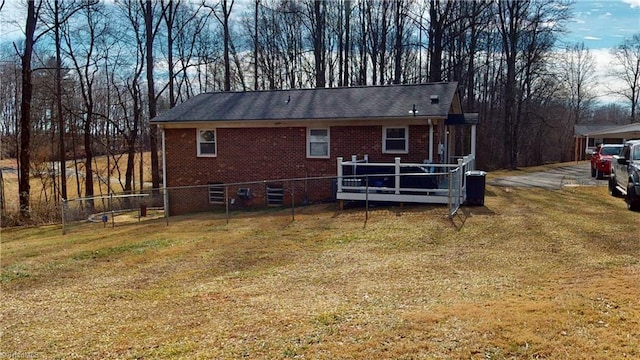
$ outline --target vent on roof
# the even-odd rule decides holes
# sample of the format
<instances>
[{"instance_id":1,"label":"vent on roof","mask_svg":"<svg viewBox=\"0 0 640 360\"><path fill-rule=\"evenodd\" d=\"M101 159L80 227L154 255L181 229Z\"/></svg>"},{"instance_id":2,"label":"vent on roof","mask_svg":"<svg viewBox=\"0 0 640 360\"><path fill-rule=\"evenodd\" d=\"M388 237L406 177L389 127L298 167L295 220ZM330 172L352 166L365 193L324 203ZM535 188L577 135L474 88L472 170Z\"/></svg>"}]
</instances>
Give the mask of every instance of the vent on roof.
<instances>
[{"instance_id":1,"label":"vent on roof","mask_svg":"<svg viewBox=\"0 0 640 360\"><path fill-rule=\"evenodd\" d=\"M431 95L430 100L431 100L431 104L438 104L439 102L439 96L437 95Z\"/></svg>"}]
</instances>

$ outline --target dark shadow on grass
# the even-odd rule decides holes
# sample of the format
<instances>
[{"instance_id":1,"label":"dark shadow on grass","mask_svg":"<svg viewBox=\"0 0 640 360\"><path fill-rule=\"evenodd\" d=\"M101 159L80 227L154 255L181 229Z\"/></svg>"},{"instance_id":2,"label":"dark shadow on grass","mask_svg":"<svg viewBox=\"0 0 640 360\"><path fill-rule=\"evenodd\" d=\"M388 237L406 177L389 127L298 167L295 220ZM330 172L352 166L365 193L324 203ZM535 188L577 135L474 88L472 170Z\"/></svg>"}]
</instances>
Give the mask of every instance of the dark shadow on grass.
<instances>
[{"instance_id":1,"label":"dark shadow on grass","mask_svg":"<svg viewBox=\"0 0 640 360\"><path fill-rule=\"evenodd\" d=\"M478 216L491 216L496 215L495 211L490 209L485 206L462 206L456 213L454 216L449 217L451 223L457 230L461 230L464 225L469 217Z\"/></svg>"},{"instance_id":2,"label":"dark shadow on grass","mask_svg":"<svg viewBox=\"0 0 640 360\"><path fill-rule=\"evenodd\" d=\"M467 206L462 208L464 212L467 216L491 216L496 215L496 212L490 209L485 206L475 206L471 207Z\"/></svg>"},{"instance_id":3,"label":"dark shadow on grass","mask_svg":"<svg viewBox=\"0 0 640 360\"><path fill-rule=\"evenodd\" d=\"M449 219L454 228L458 231L460 231L464 226L468 217L468 216L462 207L461 209L454 214L454 215L449 217Z\"/></svg>"}]
</instances>

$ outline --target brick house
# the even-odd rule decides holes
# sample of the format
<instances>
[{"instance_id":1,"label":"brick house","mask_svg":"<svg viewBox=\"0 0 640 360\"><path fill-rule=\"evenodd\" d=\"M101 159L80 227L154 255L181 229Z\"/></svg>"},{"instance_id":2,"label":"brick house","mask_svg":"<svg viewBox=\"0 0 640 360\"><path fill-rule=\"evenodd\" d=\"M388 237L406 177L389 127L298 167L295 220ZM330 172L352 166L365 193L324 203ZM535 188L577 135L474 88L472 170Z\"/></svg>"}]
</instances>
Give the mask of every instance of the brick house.
<instances>
[{"instance_id":1,"label":"brick house","mask_svg":"<svg viewBox=\"0 0 640 360\"><path fill-rule=\"evenodd\" d=\"M397 156L404 162L442 162L451 156L452 143L445 134L456 132L448 125L465 124L456 82L407 85L278 90L270 91L205 93L196 96L151 120L151 124L158 124L162 131L164 186L169 188L202 185L187 196L169 196L170 215L214 208L216 204L206 185L261 181L267 184L283 179L310 177L336 176L336 157L368 156L371 162L393 162ZM330 199L334 190L328 179L305 191L304 201L317 201ZM263 204L269 189L253 186L243 205ZM472 153L475 146L475 124L472 128Z\"/></svg>"}]
</instances>

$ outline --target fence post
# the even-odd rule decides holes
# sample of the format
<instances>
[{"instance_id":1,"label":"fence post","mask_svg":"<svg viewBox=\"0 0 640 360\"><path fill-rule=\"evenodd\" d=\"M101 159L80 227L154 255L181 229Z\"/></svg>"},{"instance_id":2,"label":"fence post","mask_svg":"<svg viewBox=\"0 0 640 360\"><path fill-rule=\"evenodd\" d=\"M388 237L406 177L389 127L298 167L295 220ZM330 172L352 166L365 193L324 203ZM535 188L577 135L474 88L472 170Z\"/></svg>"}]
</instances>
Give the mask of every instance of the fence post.
<instances>
[{"instance_id":1,"label":"fence post","mask_svg":"<svg viewBox=\"0 0 640 360\"><path fill-rule=\"evenodd\" d=\"M163 197L164 215L165 219L166 217L166 223L168 227L169 208L169 196L167 187L165 186L163 189Z\"/></svg>"},{"instance_id":2,"label":"fence post","mask_svg":"<svg viewBox=\"0 0 640 360\"><path fill-rule=\"evenodd\" d=\"M62 235L65 235L66 233L66 228L65 211L65 207L66 199L62 198L61 216L62 222Z\"/></svg>"},{"instance_id":3,"label":"fence post","mask_svg":"<svg viewBox=\"0 0 640 360\"><path fill-rule=\"evenodd\" d=\"M453 206L452 201L453 195L452 197L453 180L452 182L453 176L453 171L449 169L448 174L448 201L449 215L450 219L452 216L452 212Z\"/></svg>"},{"instance_id":4,"label":"fence post","mask_svg":"<svg viewBox=\"0 0 640 360\"><path fill-rule=\"evenodd\" d=\"M114 217L115 213L113 207L113 194L110 194L110 201L109 199L111 215L112 228L115 228L115 221Z\"/></svg>"},{"instance_id":5,"label":"fence post","mask_svg":"<svg viewBox=\"0 0 640 360\"><path fill-rule=\"evenodd\" d=\"M269 207L269 201L268 186L266 180L263 180L264 190L265 197L264 195L265 203L265 207Z\"/></svg>"},{"instance_id":6,"label":"fence post","mask_svg":"<svg viewBox=\"0 0 640 360\"><path fill-rule=\"evenodd\" d=\"M291 183L291 196L292 214L292 221L296 220L295 219L295 180L292 180Z\"/></svg>"},{"instance_id":7,"label":"fence post","mask_svg":"<svg viewBox=\"0 0 640 360\"><path fill-rule=\"evenodd\" d=\"M460 207L462 203L465 196L465 195L462 190L467 188L466 187L466 179L465 175L467 162L466 164L466 158L464 159L458 159L458 166L459 170L458 179L458 190L456 206L458 208Z\"/></svg>"},{"instance_id":8,"label":"fence post","mask_svg":"<svg viewBox=\"0 0 640 360\"><path fill-rule=\"evenodd\" d=\"M365 225L368 220L369 200L369 175L366 175L365 182L366 180L365 197Z\"/></svg>"},{"instance_id":9,"label":"fence post","mask_svg":"<svg viewBox=\"0 0 640 360\"><path fill-rule=\"evenodd\" d=\"M225 185L224 194L225 192L225 199L226 217L226 224L229 224L229 206L228 189L228 185Z\"/></svg>"}]
</instances>

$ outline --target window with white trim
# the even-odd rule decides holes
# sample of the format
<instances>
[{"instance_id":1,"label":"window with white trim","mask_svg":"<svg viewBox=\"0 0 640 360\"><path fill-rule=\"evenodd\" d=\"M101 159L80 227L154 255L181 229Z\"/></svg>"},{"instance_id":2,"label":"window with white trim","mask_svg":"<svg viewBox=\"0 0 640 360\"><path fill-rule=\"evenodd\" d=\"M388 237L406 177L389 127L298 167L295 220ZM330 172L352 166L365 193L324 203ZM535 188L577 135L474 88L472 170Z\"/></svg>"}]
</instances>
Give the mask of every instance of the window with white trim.
<instances>
[{"instance_id":1,"label":"window with white trim","mask_svg":"<svg viewBox=\"0 0 640 360\"><path fill-rule=\"evenodd\" d=\"M408 153L408 127L383 127L383 153Z\"/></svg>"},{"instance_id":2,"label":"window with white trim","mask_svg":"<svg viewBox=\"0 0 640 360\"><path fill-rule=\"evenodd\" d=\"M208 156L212 157L216 156L217 152L216 131L213 129L197 129L197 155L202 157L206 157Z\"/></svg>"},{"instance_id":3,"label":"window with white trim","mask_svg":"<svg viewBox=\"0 0 640 360\"><path fill-rule=\"evenodd\" d=\"M329 142L330 144L329 129L327 128L307 128L307 157L312 158L329 158Z\"/></svg>"}]
</instances>

